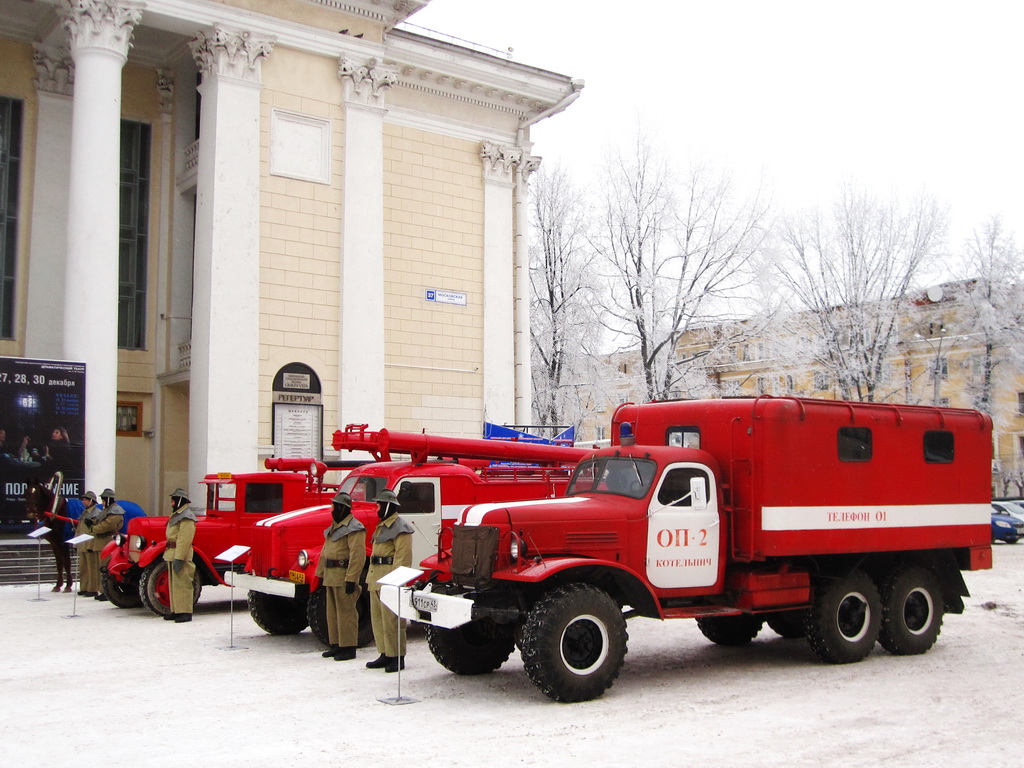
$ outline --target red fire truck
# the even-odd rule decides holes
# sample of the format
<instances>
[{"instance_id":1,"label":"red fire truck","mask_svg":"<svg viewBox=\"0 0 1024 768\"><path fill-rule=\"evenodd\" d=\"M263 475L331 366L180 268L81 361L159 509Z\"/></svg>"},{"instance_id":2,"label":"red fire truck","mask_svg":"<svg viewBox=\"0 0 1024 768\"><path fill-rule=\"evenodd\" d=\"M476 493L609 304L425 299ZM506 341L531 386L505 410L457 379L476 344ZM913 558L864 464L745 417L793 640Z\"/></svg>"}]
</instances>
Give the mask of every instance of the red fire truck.
<instances>
[{"instance_id":1,"label":"red fire truck","mask_svg":"<svg viewBox=\"0 0 1024 768\"><path fill-rule=\"evenodd\" d=\"M414 526L414 563L438 550L439 532L448 528L469 505L486 501L550 498L563 493L572 468L588 451L575 447L511 441L451 438L421 434L367 430L367 425L351 425L334 433L333 446L336 450L368 452L377 460L352 470L340 487L353 498L353 512L372 533L377 521L375 498L383 488L394 490L400 500L402 517ZM284 514L257 522L252 533L252 548L243 573L230 574L237 586L249 589L249 610L256 624L270 634L294 634L309 626L320 641L327 643L325 595L315 574L325 528L331 524L330 505L326 505ZM368 616L365 605L361 606L360 644L371 641ZM392 454L409 454L409 461L396 461Z\"/></svg>"},{"instance_id":2,"label":"red fire truck","mask_svg":"<svg viewBox=\"0 0 1024 768\"><path fill-rule=\"evenodd\" d=\"M329 469L326 464L309 459L266 459L265 465L271 472L238 474L224 473L207 475L202 482L206 487L206 511L197 523L194 544L194 561L197 567L194 583L195 600L199 597L203 585L224 584L224 574L231 566L213 558L234 545L251 545L254 526L260 521L288 510L307 508L328 501L337 491L339 485L326 483L324 479ZM112 604L122 609L144 605L159 616L170 612L167 567L162 555L166 546L166 516L136 518L129 523L127 535L117 537L103 550L102 558L110 558L102 573L103 591Z\"/></svg>"},{"instance_id":3,"label":"red fire truck","mask_svg":"<svg viewBox=\"0 0 1024 768\"><path fill-rule=\"evenodd\" d=\"M580 462L562 500L477 505L465 511L453 529L453 545L421 566L446 572L451 581L423 581L410 590L385 589L381 597L403 616L428 624L428 645L440 664L458 674L482 674L500 667L517 643L528 676L543 693L560 702L597 698L614 683L625 658L627 617L695 618L705 637L723 646L750 643L765 623L785 637L805 637L818 657L832 664L863 660L878 642L893 655L925 653L937 639L944 613L961 613L968 593L960 571L991 568L989 517L992 420L973 410L763 397L621 406L612 418L613 444Z\"/></svg>"}]
</instances>

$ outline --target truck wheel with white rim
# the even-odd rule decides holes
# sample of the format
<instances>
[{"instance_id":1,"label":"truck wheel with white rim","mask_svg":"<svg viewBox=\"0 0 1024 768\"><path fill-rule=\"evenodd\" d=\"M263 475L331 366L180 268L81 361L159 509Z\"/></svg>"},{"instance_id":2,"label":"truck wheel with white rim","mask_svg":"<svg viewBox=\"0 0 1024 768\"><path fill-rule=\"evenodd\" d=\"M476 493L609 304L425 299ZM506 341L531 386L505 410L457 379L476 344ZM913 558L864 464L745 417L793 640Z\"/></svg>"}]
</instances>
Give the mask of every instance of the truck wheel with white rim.
<instances>
[{"instance_id":1,"label":"truck wheel with white rim","mask_svg":"<svg viewBox=\"0 0 1024 768\"><path fill-rule=\"evenodd\" d=\"M273 635L286 635L299 633L309 625L306 608L305 600L296 599L249 590L247 601L249 612L255 623L266 632Z\"/></svg>"},{"instance_id":2,"label":"truck wheel with white rim","mask_svg":"<svg viewBox=\"0 0 1024 768\"><path fill-rule=\"evenodd\" d=\"M167 561L161 559L153 562L144 569L139 584L139 594L143 605L155 614L162 616L170 614L170 594ZM198 570L193 579L193 606L198 602L202 587Z\"/></svg>"},{"instance_id":3,"label":"truck wheel with white rim","mask_svg":"<svg viewBox=\"0 0 1024 768\"><path fill-rule=\"evenodd\" d=\"M478 620L450 629L432 626L427 626L426 635L429 649L439 663L452 672L462 675L476 675L489 673L501 667L508 658L515 646L514 626L501 625L489 620Z\"/></svg>"},{"instance_id":4,"label":"truck wheel with white rim","mask_svg":"<svg viewBox=\"0 0 1024 768\"><path fill-rule=\"evenodd\" d=\"M846 576L838 578L820 578L815 585L813 602L806 626L806 636L811 647L819 658L827 663L842 664L860 661L870 653L878 637L881 623L881 603L877 588L869 576L862 571L856 570Z\"/></svg>"},{"instance_id":5,"label":"truck wheel with white rim","mask_svg":"<svg viewBox=\"0 0 1024 768\"><path fill-rule=\"evenodd\" d=\"M756 637L763 625L763 621L760 617L749 614L726 616L710 616L697 618L698 627L707 639L719 645L726 646L738 646L748 644Z\"/></svg>"},{"instance_id":6,"label":"truck wheel with white rim","mask_svg":"<svg viewBox=\"0 0 1024 768\"><path fill-rule=\"evenodd\" d=\"M101 573L101 586L103 594L107 597L111 604L122 609L134 608L142 606L142 602L139 592L139 584L135 582L124 581L115 579L106 573Z\"/></svg>"},{"instance_id":7,"label":"truck wheel with white rim","mask_svg":"<svg viewBox=\"0 0 1024 768\"><path fill-rule=\"evenodd\" d=\"M898 568L887 579L881 590L882 620L879 642L889 652L898 655L913 655L925 653L932 647L941 630L944 602L940 585L935 575L925 568L914 566Z\"/></svg>"},{"instance_id":8,"label":"truck wheel with white rim","mask_svg":"<svg viewBox=\"0 0 1024 768\"><path fill-rule=\"evenodd\" d=\"M588 584L576 583L562 586L543 595L528 614L523 628L520 646L525 669L532 682L549 698L562 702L586 701L599 697L613 684L624 662L628 637L622 610L612 597L598 588Z\"/></svg>"}]
</instances>

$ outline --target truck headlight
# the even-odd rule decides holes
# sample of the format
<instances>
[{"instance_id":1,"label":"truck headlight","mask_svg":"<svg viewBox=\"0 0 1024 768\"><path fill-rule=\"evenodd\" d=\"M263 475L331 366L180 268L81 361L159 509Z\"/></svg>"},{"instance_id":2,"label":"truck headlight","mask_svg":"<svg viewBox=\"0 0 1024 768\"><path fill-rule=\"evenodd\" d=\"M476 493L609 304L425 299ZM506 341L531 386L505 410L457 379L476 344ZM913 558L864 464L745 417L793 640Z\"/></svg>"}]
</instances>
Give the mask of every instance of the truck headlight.
<instances>
[{"instance_id":1,"label":"truck headlight","mask_svg":"<svg viewBox=\"0 0 1024 768\"><path fill-rule=\"evenodd\" d=\"M510 541L510 547L509 552L512 562L517 562L521 555L525 553L526 546L517 535L512 534Z\"/></svg>"},{"instance_id":2,"label":"truck headlight","mask_svg":"<svg viewBox=\"0 0 1024 768\"><path fill-rule=\"evenodd\" d=\"M303 549L299 551L297 558L298 564L300 568L304 569L308 566L309 562L309 557L307 551Z\"/></svg>"},{"instance_id":3,"label":"truck headlight","mask_svg":"<svg viewBox=\"0 0 1024 768\"><path fill-rule=\"evenodd\" d=\"M146 538L140 535L135 535L133 542L134 548L140 551L145 549L147 543Z\"/></svg>"}]
</instances>

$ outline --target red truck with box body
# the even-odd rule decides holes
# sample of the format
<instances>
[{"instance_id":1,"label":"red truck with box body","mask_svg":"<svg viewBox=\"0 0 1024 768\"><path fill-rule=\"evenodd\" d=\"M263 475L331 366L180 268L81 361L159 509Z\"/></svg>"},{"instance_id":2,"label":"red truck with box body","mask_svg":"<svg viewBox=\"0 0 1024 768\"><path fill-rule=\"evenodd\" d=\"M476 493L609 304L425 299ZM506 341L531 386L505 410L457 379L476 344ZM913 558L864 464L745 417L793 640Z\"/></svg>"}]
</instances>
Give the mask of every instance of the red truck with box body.
<instances>
[{"instance_id":1,"label":"red truck with box body","mask_svg":"<svg viewBox=\"0 0 1024 768\"><path fill-rule=\"evenodd\" d=\"M925 653L937 639L944 613L961 613L968 593L960 571L991 568L989 513L992 422L977 411L933 407L762 397L620 406L612 418L613 446L592 453L577 466L564 499L479 505L466 510L453 528L452 547L423 562L422 568L444 572L451 580L422 580L409 589L385 588L381 597L404 617L426 623L430 649L441 664L458 674L480 674L499 668L517 644L531 682L554 701L580 701L599 697L617 679L626 651L626 618L695 618L703 634L716 644L735 645L751 642L764 623L786 637L805 636L817 656L830 664L856 662L868 655L877 641L893 655Z\"/></svg>"},{"instance_id":2,"label":"red truck with box body","mask_svg":"<svg viewBox=\"0 0 1024 768\"><path fill-rule=\"evenodd\" d=\"M395 490L401 504L400 515L414 527L414 563L437 552L440 531L449 528L469 505L488 501L551 498L564 492L571 470L588 451L570 446L510 441L454 438L422 434L367 430L366 425L351 425L334 433L333 446L336 450L368 452L377 460L352 470L340 487L353 498L353 513L366 527L368 552L377 518L377 505L371 501L384 489ZM248 601L253 621L270 634L294 634L309 626L319 639L327 644L326 609L316 572L324 529L331 525L330 503L258 521L252 532L252 547L243 573L232 574L235 585L249 590ZM361 645L370 641L368 613L361 605ZM409 454L409 461L395 461L393 454ZM508 462L504 465L492 465L492 461Z\"/></svg>"},{"instance_id":3,"label":"red truck with box body","mask_svg":"<svg viewBox=\"0 0 1024 768\"><path fill-rule=\"evenodd\" d=\"M310 459L266 459L265 465L271 472L234 474L228 473L211 474L201 481L206 487L205 513L199 516L193 545L196 568L194 591L197 601L203 585L225 584L224 575L232 565L215 560L217 555L236 545L251 546L254 528L258 522L286 511L306 508L325 503L337 492L338 484L325 483L325 474L331 470L326 464ZM170 612L166 562L163 558L166 542L167 516L138 517L129 522L126 535L116 537L103 551L102 557L109 560L103 568L102 581L104 593L116 607L129 608L144 605L159 616Z\"/></svg>"}]
</instances>

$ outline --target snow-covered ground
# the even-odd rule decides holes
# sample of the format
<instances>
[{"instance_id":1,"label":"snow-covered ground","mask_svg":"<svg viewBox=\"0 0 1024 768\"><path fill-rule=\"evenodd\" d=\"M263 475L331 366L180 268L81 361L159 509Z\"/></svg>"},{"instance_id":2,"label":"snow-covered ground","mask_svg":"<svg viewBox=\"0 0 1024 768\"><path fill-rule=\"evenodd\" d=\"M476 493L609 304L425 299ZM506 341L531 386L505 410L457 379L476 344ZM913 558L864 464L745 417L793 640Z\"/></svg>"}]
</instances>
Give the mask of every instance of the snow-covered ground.
<instances>
[{"instance_id":1,"label":"snow-covered ground","mask_svg":"<svg viewBox=\"0 0 1024 768\"><path fill-rule=\"evenodd\" d=\"M965 574L972 595L964 615L947 617L937 645L925 656L895 658L878 647L864 662L837 667L820 663L802 640L782 640L767 629L748 647L728 649L706 642L693 621L632 620L627 661L615 686L599 701L567 705L550 702L527 680L517 654L497 673L480 677L454 677L432 659L421 632L413 632L400 693L420 702L392 707L377 700L397 695L397 676L363 668L375 652L362 648L355 663L324 660L310 631L287 637L266 636L250 619L240 592L233 608L233 641L246 649L224 650L231 642L230 589L205 589L192 624L164 622L143 609L123 610L80 597L72 619L73 596L42 591L47 602L32 602L37 587L0 587L0 762L6 766L247 766L339 765L366 768L371 764L461 766L801 766L1018 766L1024 764L1024 546L995 545L995 569Z\"/></svg>"}]
</instances>

